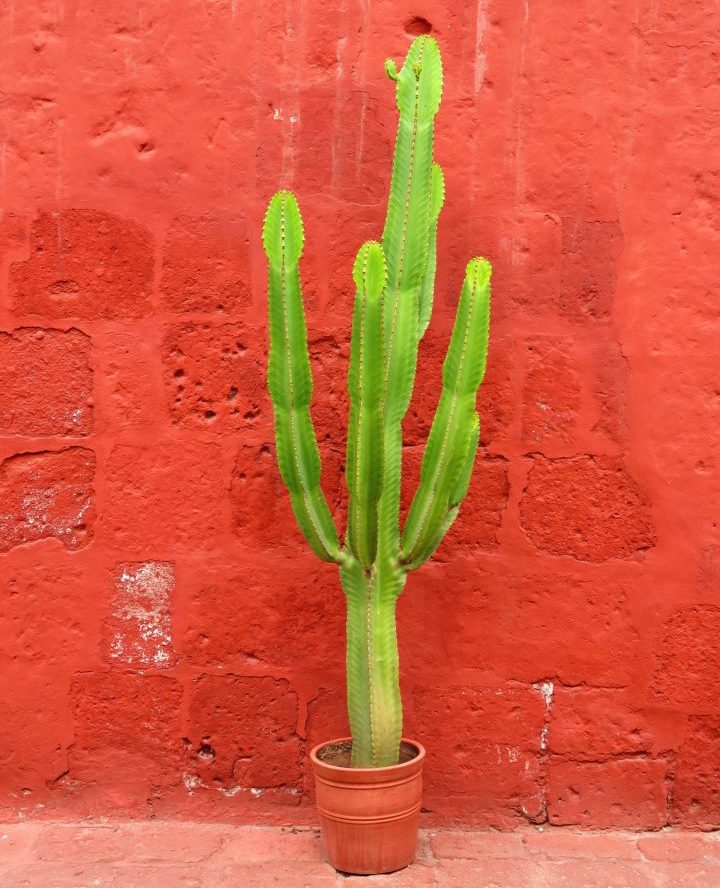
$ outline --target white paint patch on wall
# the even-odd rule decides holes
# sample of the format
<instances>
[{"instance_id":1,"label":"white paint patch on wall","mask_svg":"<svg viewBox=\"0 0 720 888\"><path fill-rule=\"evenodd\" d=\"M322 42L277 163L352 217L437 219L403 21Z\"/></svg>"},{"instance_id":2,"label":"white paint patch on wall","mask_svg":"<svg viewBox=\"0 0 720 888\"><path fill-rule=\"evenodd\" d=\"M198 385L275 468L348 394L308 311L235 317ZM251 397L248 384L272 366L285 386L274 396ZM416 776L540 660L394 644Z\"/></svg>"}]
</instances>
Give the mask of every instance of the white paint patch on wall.
<instances>
[{"instance_id":1,"label":"white paint patch on wall","mask_svg":"<svg viewBox=\"0 0 720 888\"><path fill-rule=\"evenodd\" d=\"M67 489L59 490L57 486L46 487L32 486L22 498L20 515L1 516L0 521L19 521L28 528L27 539L41 538L53 536L72 547L77 547L81 541L76 532L83 526L84 517L92 504L92 493L69 485ZM75 503L77 507L65 506L66 502L70 504ZM40 478L32 478L33 482L42 482ZM62 501L62 507L57 507L58 499Z\"/></svg>"},{"instance_id":2,"label":"white paint patch on wall","mask_svg":"<svg viewBox=\"0 0 720 888\"><path fill-rule=\"evenodd\" d=\"M548 747L548 741L550 726L550 720L554 691L554 682L547 680L532 685L543 697L545 704L545 722L542 729L540 739L540 749L545 752Z\"/></svg>"},{"instance_id":3,"label":"white paint patch on wall","mask_svg":"<svg viewBox=\"0 0 720 888\"><path fill-rule=\"evenodd\" d=\"M207 788L207 786L198 775L185 773L182 778L185 787L189 795L192 796L195 791L202 788Z\"/></svg>"},{"instance_id":4,"label":"white paint patch on wall","mask_svg":"<svg viewBox=\"0 0 720 888\"><path fill-rule=\"evenodd\" d=\"M111 659L133 667L163 669L174 665L177 660L173 646L170 609L170 597L175 585L173 564L149 561L122 565L115 571L115 586L110 617L107 624L109 643L109 655Z\"/></svg>"}]
</instances>

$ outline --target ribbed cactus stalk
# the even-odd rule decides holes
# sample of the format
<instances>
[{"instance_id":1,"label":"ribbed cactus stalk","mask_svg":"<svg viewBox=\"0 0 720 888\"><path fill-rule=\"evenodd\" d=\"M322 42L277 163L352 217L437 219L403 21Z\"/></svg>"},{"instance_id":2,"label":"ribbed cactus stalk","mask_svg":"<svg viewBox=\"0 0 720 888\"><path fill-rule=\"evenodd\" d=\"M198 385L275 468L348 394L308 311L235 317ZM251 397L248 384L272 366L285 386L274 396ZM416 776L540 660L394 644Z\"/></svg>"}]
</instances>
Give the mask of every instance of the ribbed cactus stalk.
<instances>
[{"instance_id":1,"label":"ribbed cactus stalk","mask_svg":"<svg viewBox=\"0 0 720 888\"><path fill-rule=\"evenodd\" d=\"M348 382L350 404L346 472L349 506L345 540L341 543L319 483L321 467L310 411L312 383L298 265L303 247L303 226L295 195L281 190L270 201L263 228L263 242L269 265L269 390L274 407L277 459L300 527L313 551L322 559L337 563L347 603L347 700L353 741L352 764L359 767L381 767L398 762L402 723L395 610L408 573L429 560L455 518L469 485L480 434L475 395L484 373L487 352L491 269L487 259L475 258L468 264L442 376L442 392L424 453L420 481L402 530L400 526L402 423L413 391L418 346L430 320L434 289L437 220L445 197L442 170L433 160L433 130L442 92L442 65L436 40L423 34L414 41L400 71L389 61L385 70L396 85L399 119L386 220L381 242L369 241L361 246L352 270L356 288Z\"/></svg>"}]
</instances>

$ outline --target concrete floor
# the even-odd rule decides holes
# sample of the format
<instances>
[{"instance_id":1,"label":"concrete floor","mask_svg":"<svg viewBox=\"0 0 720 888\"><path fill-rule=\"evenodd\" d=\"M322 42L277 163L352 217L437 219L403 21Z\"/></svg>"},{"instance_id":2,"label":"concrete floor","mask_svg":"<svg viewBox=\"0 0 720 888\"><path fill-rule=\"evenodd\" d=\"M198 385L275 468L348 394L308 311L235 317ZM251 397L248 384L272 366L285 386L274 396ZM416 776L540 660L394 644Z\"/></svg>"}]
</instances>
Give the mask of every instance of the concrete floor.
<instances>
[{"instance_id":1,"label":"concrete floor","mask_svg":"<svg viewBox=\"0 0 720 888\"><path fill-rule=\"evenodd\" d=\"M512 833L472 830L434 830L422 832L418 859L411 868L389 876L341 877L325 862L318 832L311 829L265 828L179 822L154 822L111 824L32 823L0 825L0 888L106 888L303 888L339 888L345 886L412 888L598 888L720 888L720 835L669 831L654 833L584 832L546 827Z\"/></svg>"}]
</instances>

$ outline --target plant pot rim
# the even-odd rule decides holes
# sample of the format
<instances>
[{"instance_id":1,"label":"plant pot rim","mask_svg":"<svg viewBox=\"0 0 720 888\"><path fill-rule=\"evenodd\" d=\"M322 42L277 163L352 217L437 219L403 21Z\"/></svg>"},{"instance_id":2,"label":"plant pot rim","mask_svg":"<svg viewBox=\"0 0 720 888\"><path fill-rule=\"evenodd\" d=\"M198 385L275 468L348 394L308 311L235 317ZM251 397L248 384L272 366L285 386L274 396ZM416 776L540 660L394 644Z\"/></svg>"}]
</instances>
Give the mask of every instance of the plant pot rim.
<instances>
[{"instance_id":1,"label":"plant pot rim","mask_svg":"<svg viewBox=\"0 0 720 888\"><path fill-rule=\"evenodd\" d=\"M423 762L426 753L425 748L420 742L406 737L401 737L401 742L417 749L417 755L408 761L386 766L359 768L338 766L326 762L319 758L317 754L320 750L329 745L352 742L352 737L342 737L321 742L313 747L310 752L310 758L314 765L336 772L346 774L351 773L355 775L379 775L385 772L395 771L412 767L416 767Z\"/></svg>"}]
</instances>

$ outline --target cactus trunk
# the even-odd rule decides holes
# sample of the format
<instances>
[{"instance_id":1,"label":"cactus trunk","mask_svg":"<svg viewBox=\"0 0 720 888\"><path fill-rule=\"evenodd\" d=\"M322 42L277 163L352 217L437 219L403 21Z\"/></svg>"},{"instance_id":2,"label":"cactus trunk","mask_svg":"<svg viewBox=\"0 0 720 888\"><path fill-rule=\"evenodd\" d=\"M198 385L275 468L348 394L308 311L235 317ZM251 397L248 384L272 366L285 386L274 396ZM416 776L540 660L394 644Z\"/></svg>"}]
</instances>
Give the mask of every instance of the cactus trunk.
<instances>
[{"instance_id":1,"label":"cactus trunk","mask_svg":"<svg viewBox=\"0 0 720 888\"><path fill-rule=\"evenodd\" d=\"M340 570L347 603L347 697L352 739L352 764L357 767L380 767L396 763L402 731L402 707L399 683L399 662L396 632L396 607L398 588L404 582L402 573L388 564L384 569L378 564L368 573L357 562Z\"/></svg>"},{"instance_id":2,"label":"cactus trunk","mask_svg":"<svg viewBox=\"0 0 720 888\"><path fill-rule=\"evenodd\" d=\"M431 317L435 276L437 224L444 199L443 172L433 160L433 131L442 91L442 64L435 39L424 35L414 41L400 71L389 61L385 70L395 83L399 121L382 242L370 241L360 247L352 272L356 287L348 381L350 407L345 478L349 494L348 523L342 546L320 485L320 459L310 413L312 385L298 263L303 247L302 223L295 196L281 191L271 199L263 228L263 245L268 260L270 341L268 384L274 410L277 459L300 529L319 558L337 563L347 604L347 698L353 741L352 764L357 767L380 767L398 763L402 724L395 612L408 572L421 566L432 555L453 522L469 486L479 438L479 422L475 409L476 393L484 374L489 335L490 262L477 257L468 264L443 372L442 393L425 450L419 483L403 529L400 525L402 425L414 387L418 348Z\"/></svg>"}]
</instances>

